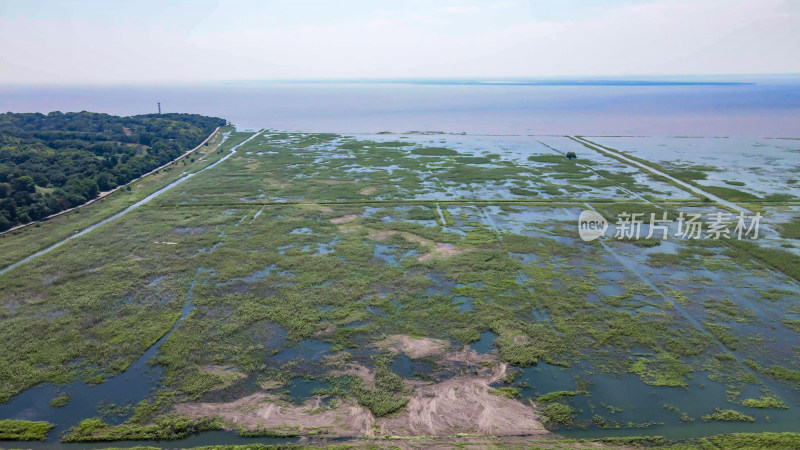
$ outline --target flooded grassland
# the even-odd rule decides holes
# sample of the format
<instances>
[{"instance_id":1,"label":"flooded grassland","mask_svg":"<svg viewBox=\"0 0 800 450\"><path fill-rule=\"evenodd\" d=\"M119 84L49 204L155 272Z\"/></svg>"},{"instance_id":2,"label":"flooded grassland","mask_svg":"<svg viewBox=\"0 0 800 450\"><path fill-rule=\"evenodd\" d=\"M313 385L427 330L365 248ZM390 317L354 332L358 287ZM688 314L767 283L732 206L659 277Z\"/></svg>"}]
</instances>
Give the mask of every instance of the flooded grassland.
<instances>
[{"instance_id":1,"label":"flooded grassland","mask_svg":"<svg viewBox=\"0 0 800 450\"><path fill-rule=\"evenodd\" d=\"M192 444L218 443L223 429L262 443L298 437L457 436L474 435L547 437L550 432L576 437L655 435L677 438L733 432L800 431L800 331L798 141L752 141L421 134L340 135L266 132L231 134L211 156L220 162L165 190L123 216L0 274L0 332L6 341L0 350L0 418L50 422L56 426L46 443L121 440L195 439ZM728 203L763 215L761 236L755 241L656 239L618 241L612 237L614 220L621 212L662 213L727 211ZM613 223L607 237L586 243L578 237L578 215L593 208ZM0 241L19 256L7 265L26 257L14 235ZM653 165L649 171L617 155Z\"/></svg>"}]
</instances>

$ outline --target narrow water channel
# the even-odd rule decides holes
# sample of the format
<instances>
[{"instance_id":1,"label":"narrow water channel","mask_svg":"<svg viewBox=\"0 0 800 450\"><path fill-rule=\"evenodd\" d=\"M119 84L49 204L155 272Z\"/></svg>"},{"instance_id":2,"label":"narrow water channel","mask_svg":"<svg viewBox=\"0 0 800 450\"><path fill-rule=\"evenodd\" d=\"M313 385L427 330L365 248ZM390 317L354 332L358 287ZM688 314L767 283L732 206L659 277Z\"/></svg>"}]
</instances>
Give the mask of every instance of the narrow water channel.
<instances>
[{"instance_id":1,"label":"narrow water channel","mask_svg":"<svg viewBox=\"0 0 800 450\"><path fill-rule=\"evenodd\" d=\"M123 373L108 379L100 384L94 385L78 382L62 385L43 383L19 394L6 404L0 404L0 418L50 422L57 426L49 433L50 441L56 441L71 427L76 425L82 420L99 416L101 407L133 405L146 398L158 387L163 371L161 366L151 364L151 360L156 356L161 346L193 310L192 294L199 277L205 269L201 267L196 270L187 292L181 315L172 328L130 365ZM120 424L129 418L132 411L127 408L103 418L106 422L112 424ZM51 407L49 401L64 394L69 396L69 402L64 407Z\"/></svg>"}]
</instances>

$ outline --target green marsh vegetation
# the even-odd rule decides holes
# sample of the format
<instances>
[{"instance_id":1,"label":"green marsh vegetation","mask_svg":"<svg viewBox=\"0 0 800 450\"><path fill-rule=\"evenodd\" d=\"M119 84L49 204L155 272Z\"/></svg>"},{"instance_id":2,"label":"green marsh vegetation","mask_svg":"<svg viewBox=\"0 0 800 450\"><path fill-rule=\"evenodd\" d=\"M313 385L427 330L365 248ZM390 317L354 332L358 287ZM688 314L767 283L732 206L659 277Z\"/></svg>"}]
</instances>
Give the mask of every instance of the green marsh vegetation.
<instances>
[{"instance_id":1,"label":"green marsh vegetation","mask_svg":"<svg viewBox=\"0 0 800 450\"><path fill-rule=\"evenodd\" d=\"M55 408L59 408L63 407L67 405L71 397L69 394L62 394L56 397L55 397L49 402L50 406Z\"/></svg>"},{"instance_id":2,"label":"green marsh vegetation","mask_svg":"<svg viewBox=\"0 0 800 450\"><path fill-rule=\"evenodd\" d=\"M800 280L800 256L787 250L763 247L748 241L731 240L727 243L730 257L739 261L744 265L749 263L754 260L775 271L780 272L796 280Z\"/></svg>"},{"instance_id":3,"label":"green marsh vegetation","mask_svg":"<svg viewBox=\"0 0 800 450\"><path fill-rule=\"evenodd\" d=\"M388 362L385 358L378 358L375 367L375 389L370 389L358 383L353 387L352 392L358 400L361 405L367 407L375 417L384 417L396 412L405 406L408 402L408 398L404 395L407 389L401 378L387 366Z\"/></svg>"},{"instance_id":4,"label":"green marsh vegetation","mask_svg":"<svg viewBox=\"0 0 800 450\"><path fill-rule=\"evenodd\" d=\"M46 422L37 422L21 420L4 419L0 421L0 440L26 441L45 440L47 435L54 425Z\"/></svg>"},{"instance_id":5,"label":"green marsh vegetation","mask_svg":"<svg viewBox=\"0 0 800 450\"><path fill-rule=\"evenodd\" d=\"M488 392L493 395L500 395L510 399L517 397L520 395L519 389L512 387L500 387L489 391Z\"/></svg>"},{"instance_id":6,"label":"green marsh vegetation","mask_svg":"<svg viewBox=\"0 0 800 450\"><path fill-rule=\"evenodd\" d=\"M93 442L135 440L151 440L155 441L180 439L199 432L211 430L220 430L223 425L219 420L203 419L195 421L180 417L171 417L167 416L157 419L153 424L143 425L126 424L115 426L109 425L99 419L87 419L82 421L76 426L70 429L62 439L62 442Z\"/></svg>"},{"instance_id":7,"label":"green marsh vegetation","mask_svg":"<svg viewBox=\"0 0 800 450\"><path fill-rule=\"evenodd\" d=\"M800 239L800 218L794 218L789 222L782 224L778 226L782 237L789 239Z\"/></svg>"},{"instance_id":8,"label":"green marsh vegetation","mask_svg":"<svg viewBox=\"0 0 800 450\"><path fill-rule=\"evenodd\" d=\"M458 152L452 149L439 147L423 147L419 148L412 149L412 154L423 156L453 156L458 154Z\"/></svg>"},{"instance_id":9,"label":"green marsh vegetation","mask_svg":"<svg viewBox=\"0 0 800 450\"><path fill-rule=\"evenodd\" d=\"M756 399L746 399L741 402L742 406L754 408L767 408L786 409L789 407L780 399L775 397L766 396Z\"/></svg>"},{"instance_id":10,"label":"green marsh vegetation","mask_svg":"<svg viewBox=\"0 0 800 450\"><path fill-rule=\"evenodd\" d=\"M543 416L546 422L550 423L556 426L569 426L573 425L576 411L569 406L563 403L551 403L546 405L542 411Z\"/></svg>"},{"instance_id":11,"label":"green marsh vegetation","mask_svg":"<svg viewBox=\"0 0 800 450\"><path fill-rule=\"evenodd\" d=\"M754 418L737 411L729 409L721 410L716 407L712 414L706 415L701 417L701 420L706 421L723 421L754 422L755 420Z\"/></svg>"},{"instance_id":12,"label":"green marsh vegetation","mask_svg":"<svg viewBox=\"0 0 800 450\"><path fill-rule=\"evenodd\" d=\"M540 396L535 400L540 403L545 403L558 400L565 397L573 397L577 393L570 391L559 391L553 392Z\"/></svg>"},{"instance_id":13,"label":"green marsh vegetation","mask_svg":"<svg viewBox=\"0 0 800 450\"><path fill-rule=\"evenodd\" d=\"M121 427L90 419L69 433L73 440L172 437L222 425L169 416L176 403L229 401L259 390L282 394L295 376L329 382L319 393L365 406L376 417L401 415L414 391L374 344L393 334L440 339L456 348L477 343L487 331L495 334L496 358L524 374L491 389L512 399L540 401L540 414L554 426L628 426L628 404L611 411L601 405L619 403L594 391L593 381L601 376L642 385L664 396L704 395L700 384L732 386L731 390L760 389L773 380L789 393L766 392L763 398L783 398L791 410L800 389L791 344L779 334L758 337L766 322L782 326L791 295L778 294L768 305L755 287L721 292L719 286L735 286L744 277L761 289L791 282L759 267L754 254L732 247L680 242L676 253L659 252L654 243L607 242L613 254L599 243L579 241L574 223L586 199L574 200L598 187L589 202L608 218L622 212L659 213L697 204L697 200L654 203L610 196L617 188L638 189L639 178L610 164L589 169L554 153L516 160L501 156L474 155L434 143L356 139L343 136L268 132L238 149L237 154L126 216L2 276L0 330L9 342L0 352L7 365L0 368L0 399L7 400L41 382L101 381L119 375L151 345L173 329L187 300L193 308L171 333L152 362L165 369L155 393L132 406L131 415ZM431 359L421 377L431 383L483 369L479 364ZM555 367L579 378L572 386L546 389L530 368ZM375 382L333 373L335 358L367 367ZM510 186L544 195L500 201ZM722 411L740 403L723 395L708 400ZM191 164L204 164L223 155L213 150ZM221 151L249 136L232 133ZM14 235L0 245L21 245ZM759 423L763 412L756 407L751 414ZM635 273L617 258L637 264ZM780 265L768 252L761 257ZM579 187L576 195L563 186Z\"/></svg>"}]
</instances>

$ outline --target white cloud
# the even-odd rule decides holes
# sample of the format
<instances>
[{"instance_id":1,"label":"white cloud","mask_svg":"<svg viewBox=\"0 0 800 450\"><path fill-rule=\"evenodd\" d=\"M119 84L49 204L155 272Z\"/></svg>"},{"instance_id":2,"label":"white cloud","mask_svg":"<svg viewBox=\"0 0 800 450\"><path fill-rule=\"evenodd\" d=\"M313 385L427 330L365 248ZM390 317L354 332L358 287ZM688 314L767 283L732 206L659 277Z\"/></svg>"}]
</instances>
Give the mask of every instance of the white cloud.
<instances>
[{"instance_id":1,"label":"white cloud","mask_svg":"<svg viewBox=\"0 0 800 450\"><path fill-rule=\"evenodd\" d=\"M547 20L532 15L526 2L496 4L455 0L433 8L426 2L412 2L409 8L387 2L365 3L361 9L345 1L342 12L321 4L314 10L297 9L302 2L256 2L242 5L222 4L204 20L176 21L137 18L110 20L19 17L0 19L0 81L128 81L356 77L596 76L605 75L763 73L800 73L800 6L787 0L656 0L607 8L589 16L567 14L567 19Z\"/></svg>"},{"instance_id":2,"label":"white cloud","mask_svg":"<svg viewBox=\"0 0 800 450\"><path fill-rule=\"evenodd\" d=\"M472 14L477 13L481 11L480 7L476 5L460 5L456 6L448 6L441 8L441 12L448 14Z\"/></svg>"}]
</instances>

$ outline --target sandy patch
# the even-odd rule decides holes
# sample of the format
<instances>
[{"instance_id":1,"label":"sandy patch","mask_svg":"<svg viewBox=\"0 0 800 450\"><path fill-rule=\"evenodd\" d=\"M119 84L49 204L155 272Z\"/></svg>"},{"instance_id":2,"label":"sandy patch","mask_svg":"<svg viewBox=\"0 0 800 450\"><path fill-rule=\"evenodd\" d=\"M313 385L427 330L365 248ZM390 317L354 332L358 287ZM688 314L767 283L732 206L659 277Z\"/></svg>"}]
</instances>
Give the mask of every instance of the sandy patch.
<instances>
[{"instance_id":1,"label":"sandy patch","mask_svg":"<svg viewBox=\"0 0 800 450\"><path fill-rule=\"evenodd\" d=\"M403 335L393 335L375 344L390 351L405 353L413 358L434 356L443 361L467 363L474 366L476 370L472 376L459 376L437 383L409 380L406 384L410 391L408 406L392 417L375 419L367 409L357 405L353 399L340 399L335 408L323 406L320 398L315 398L302 405L287 404L278 397L267 393L257 393L229 403L187 403L176 406L176 412L193 418L218 416L230 422L229 429L241 427L249 430L266 429L278 432L289 429L304 434L321 434L332 437L369 437L378 431L378 435L444 437L455 439L466 434L483 434L493 436L541 436L549 433L538 419L534 406L493 393L491 385L506 375L507 364L498 362L495 354L479 354L467 346L460 349L451 348L448 341L429 338L413 338ZM331 368L330 374L336 376L350 375L357 376L370 388L376 385L373 371L343 355L326 357L326 366Z\"/></svg>"},{"instance_id":2,"label":"sandy patch","mask_svg":"<svg viewBox=\"0 0 800 450\"><path fill-rule=\"evenodd\" d=\"M350 214L352 215L348 215L330 219L331 223L336 224L342 224L349 223L355 220L358 216L357 214Z\"/></svg>"},{"instance_id":3,"label":"sandy patch","mask_svg":"<svg viewBox=\"0 0 800 450\"><path fill-rule=\"evenodd\" d=\"M377 190L377 188L373 186L369 186L371 187L365 187L358 191L358 193L365 196L374 194Z\"/></svg>"},{"instance_id":4,"label":"sandy patch","mask_svg":"<svg viewBox=\"0 0 800 450\"><path fill-rule=\"evenodd\" d=\"M375 240L382 240L388 237L400 233L397 231L373 231L368 234L368 238Z\"/></svg>"},{"instance_id":5,"label":"sandy patch","mask_svg":"<svg viewBox=\"0 0 800 450\"><path fill-rule=\"evenodd\" d=\"M438 257L449 257L461 254L465 251L458 249L451 244L436 242L422 237L413 233L390 230L374 231L368 234L368 238L375 240L383 240L390 236L399 234L407 240L424 246L433 247L427 253L420 255L416 260L423 261Z\"/></svg>"},{"instance_id":6,"label":"sandy patch","mask_svg":"<svg viewBox=\"0 0 800 450\"><path fill-rule=\"evenodd\" d=\"M349 180L327 179L321 179L319 180L313 180L315 181L324 184L330 185L351 184L356 182L353 180Z\"/></svg>"},{"instance_id":7,"label":"sandy patch","mask_svg":"<svg viewBox=\"0 0 800 450\"><path fill-rule=\"evenodd\" d=\"M505 374L506 364L501 364L496 372L489 377L456 377L443 382L419 387L414 391L405 410L397 416L378 421L382 434L407 436L422 435L454 435L460 433L479 433L500 436L547 434L548 432L537 418L533 409L517 400L489 393L492 389L489 385L495 382Z\"/></svg>"},{"instance_id":8,"label":"sandy patch","mask_svg":"<svg viewBox=\"0 0 800 450\"><path fill-rule=\"evenodd\" d=\"M291 186L291 184L282 182L273 178L267 178L263 180L265 181L272 187L283 189Z\"/></svg>"},{"instance_id":9,"label":"sandy patch","mask_svg":"<svg viewBox=\"0 0 800 450\"><path fill-rule=\"evenodd\" d=\"M263 393L257 393L229 403L186 403L177 405L176 412L191 418L209 417L218 416L230 423L229 428L234 429L242 427L248 430L266 429L280 432L289 429L305 434L323 434L331 436L372 436L374 419L369 410L358 405L341 402L337 408L320 410L323 406L319 397L300 405L287 404L279 401L276 397Z\"/></svg>"},{"instance_id":10,"label":"sandy patch","mask_svg":"<svg viewBox=\"0 0 800 450\"><path fill-rule=\"evenodd\" d=\"M324 406L320 398L315 398L302 405L287 404L271 394L257 393L229 403L186 403L177 405L176 413L193 418L218 416L227 421L230 429L244 428L248 430L266 429L277 432L290 430L309 435L320 434L333 437L372 437L376 427L381 435L408 436L454 436L466 433L476 433L500 436L544 435L549 433L538 419L532 407L517 400L493 394L490 385L500 379L506 373L506 364L500 364L494 372L483 376L457 377L438 383L426 384L416 383L406 408L394 417L375 419L369 411L350 400L341 402L334 409ZM369 385L374 383L374 377L368 368L351 363L346 370L333 373L358 375Z\"/></svg>"},{"instance_id":11,"label":"sandy patch","mask_svg":"<svg viewBox=\"0 0 800 450\"><path fill-rule=\"evenodd\" d=\"M463 251L456 249L452 244L442 243L436 243L435 248L428 253L422 255L417 258L420 261L424 261L429 260L435 257L449 257L457 255L463 253Z\"/></svg>"},{"instance_id":12,"label":"sandy patch","mask_svg":"<svg viewBox=\"0 0 800 450\"><path fill-rule=\"evenodd\" d=\"M448 361L471 364L472 365L478 366L482 369L486 368L486 363L497 364L497 357L495 353L485 354L479 353L467 345L466 345L459 349L455 349L446 353L442 358Z\"/></svg>"},{"instance_id":13,"label":"sandy patch","mask_svg":"<svg viewBox=\"0 0 800 450\"><path fill-rule=\"evenodd\" d=\"M440 355L450 348L449 342L445 340L426 338L414 338L404 335L394 335L373 344L378 347L383 348L396 353L404 353L413 359L417 359L435 355Z\"/></svg>"},{"instance_id":14,"label":"sandy patch","mask_svg":"<svg viewBox=\"0 0 800 450\"><path fill-rule=\"evenodd\" d=\"M480 366L487 362L496 363L496 355L492 354L480 354L473 349L466 345L459 349L451 347L449 341L440 339L427 338L415 338L404 335L393 335L372 344L375 346L396 353L403 353L413 359L417 359L432 356L437 356L439 360L454 362L465 363Z\"/></svg>"}]
</instances>

